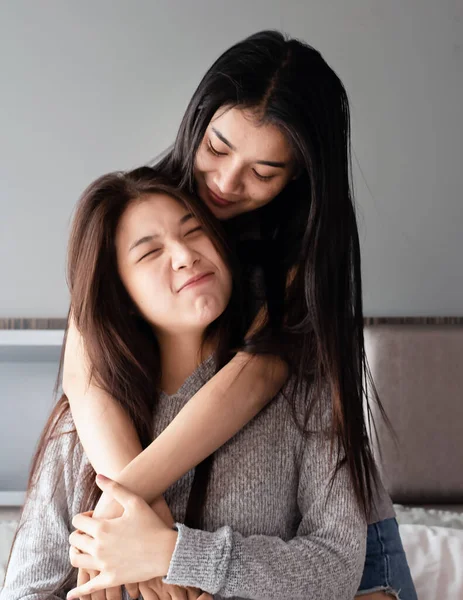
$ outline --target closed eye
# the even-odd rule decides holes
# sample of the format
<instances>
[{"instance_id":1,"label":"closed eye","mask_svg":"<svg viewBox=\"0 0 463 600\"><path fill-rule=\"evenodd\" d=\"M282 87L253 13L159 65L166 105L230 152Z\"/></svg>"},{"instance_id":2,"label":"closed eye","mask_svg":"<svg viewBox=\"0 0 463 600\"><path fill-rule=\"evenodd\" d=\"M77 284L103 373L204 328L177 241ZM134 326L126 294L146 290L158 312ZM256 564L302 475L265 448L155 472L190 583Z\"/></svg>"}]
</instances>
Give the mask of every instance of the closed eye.
<instances>
[{"instance_id":1,"label":"closed eye","mask_svg":"<svg viewBox=\"0 0 463 600\"><path fill-rule=\"evenodd\" d=\"M255 175L259 180L264 181L268 181L274 178L275 176L276 175L263 176L253 169L253 171Z\"/></svg>"},{"instance_id":2,"label":"closed eye","mask_svg":"<svg viewBox=\"0 0 463 600\"><path fill-rule=\"evenodd\" d=\"M227 155L227 153L225 152L219 152L212 144L210 140L208 140L207 145L207 150L213 155L218 157ZM254 168L253 172L257 179L264 182L272 179L276 176L274 175L264 176L259 174Z\"/></svg>"},{"instance_id":3,"label":"closed eye","mask_svg":"<svg viewBox=\"0 0 463 600\"><path fill-rule=\"evenodd\" d=\"M219 152L219 151L215 149L210 140L208 140L207 147L208 151L214 155L217 156L223 156L227 154L226 152Z\"/></svg>"},{"instance_id":4,"label":"closed eye","mask_svg":"<svg viewBox=\"0 0 463 600\"><path fill-rule=\"evenodd\" d=\"M160 252L161 250L161 248L156 248L147 253L140 258L138 262L142 261L144 259L148 256L153 254L154 255Z\"/></svg>"},{"instance_id":5,"label":"closed eye","mask_svg":"<svg viewBox=\"0 0 463 600\"><path fill-rule=\"evenodd\" d=\"M185 235L189 235L196 232L201 231L203 229L201 225L192 229L185 233Z\"/></svg>"}]
</instances>

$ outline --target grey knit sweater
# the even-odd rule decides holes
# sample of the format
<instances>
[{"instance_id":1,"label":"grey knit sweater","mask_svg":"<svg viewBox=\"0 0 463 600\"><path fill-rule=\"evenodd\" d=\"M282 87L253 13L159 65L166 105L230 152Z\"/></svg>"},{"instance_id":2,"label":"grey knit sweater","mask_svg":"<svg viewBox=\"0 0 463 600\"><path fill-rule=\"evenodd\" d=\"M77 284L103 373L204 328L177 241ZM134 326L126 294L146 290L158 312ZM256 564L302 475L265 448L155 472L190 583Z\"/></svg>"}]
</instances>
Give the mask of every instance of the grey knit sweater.
<instances>
[{"instance_id":1,"label":"grey knit sweater","mask_svg":"<svg viewBox=\"0 0 463 600\"><path fill-rule=\"evenodd\" d=\"M167 583L198 587L219 598L251 598L266 600L352 599L357 591L364 567L367 525L358 508L346 468L338 472L330 495L327 486L333 465L330 461L330 443L318 424L318 431L308 439L302 436L293 421L286 398L281 393L250 423L216 453L211 473L200 530L191 529L181 524L184 518L193 472L187 474L166 492L165 497L176 520L179 536L166 579ZM68 537L72 529L71 518L83 509L81 502L82 477L88 460L79 444L68 461L71 436L63 435L49 443L38 485L25 507L0 600L42 600L69 570ZM184 383L172 397L162 394L155 414L153 432L155 437L165 428L194 393L214 374L213 358L208 358ZM381 489L379 511L371 520L395 515L386 493ZM54 598L64 598L68 588L59 590ZM73 424L70 416L62 428L69 430ZM59 476L55 495L51 493Z\"/></svg>"}]
</instances>

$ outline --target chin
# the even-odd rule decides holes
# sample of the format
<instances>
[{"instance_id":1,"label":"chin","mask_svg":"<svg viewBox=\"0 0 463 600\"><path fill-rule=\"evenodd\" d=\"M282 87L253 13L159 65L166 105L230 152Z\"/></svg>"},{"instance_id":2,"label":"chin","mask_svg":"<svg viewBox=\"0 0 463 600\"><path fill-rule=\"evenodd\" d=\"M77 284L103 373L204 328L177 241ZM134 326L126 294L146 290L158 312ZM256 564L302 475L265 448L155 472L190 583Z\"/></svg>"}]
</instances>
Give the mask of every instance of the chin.
<instances>
[{"instance_id":1,"label":"chin","mask_svg":"<svg viewBox=\"0 0 463 600\"><path fill-rule=\"evenodd\" d=\"M197 303L196 310L196 317L198 326L206 327L222 315L225 310L227 303L216 298L206 297L208 298L201 298L202 301Z\"/></svg>"}]
</instances>

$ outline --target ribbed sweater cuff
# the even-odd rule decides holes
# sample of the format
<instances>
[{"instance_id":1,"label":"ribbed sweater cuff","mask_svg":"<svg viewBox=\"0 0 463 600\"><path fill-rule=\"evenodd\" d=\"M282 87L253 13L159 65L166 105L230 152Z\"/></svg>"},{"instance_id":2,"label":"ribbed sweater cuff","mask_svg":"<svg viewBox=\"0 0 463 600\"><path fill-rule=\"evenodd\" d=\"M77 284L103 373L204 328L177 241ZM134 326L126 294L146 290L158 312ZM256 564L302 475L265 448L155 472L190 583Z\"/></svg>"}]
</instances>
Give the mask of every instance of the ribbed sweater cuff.
<instances>
[{"instance_id":1,"label":"ribbed sweater cuff","mask_svg":"<svg viewBox=\"0 0 463 600\"><path fill-rule=\"evenodd\" d=\"M232 532L230 527L223 527L214 532L210 532L189 528L182 524L176 523L175 528L178 532L178 537L167 575L163 580L166 584L195 587L211 594L217 593L224 585L231 557L232 545Z\"/></svg>"}]
</instances>

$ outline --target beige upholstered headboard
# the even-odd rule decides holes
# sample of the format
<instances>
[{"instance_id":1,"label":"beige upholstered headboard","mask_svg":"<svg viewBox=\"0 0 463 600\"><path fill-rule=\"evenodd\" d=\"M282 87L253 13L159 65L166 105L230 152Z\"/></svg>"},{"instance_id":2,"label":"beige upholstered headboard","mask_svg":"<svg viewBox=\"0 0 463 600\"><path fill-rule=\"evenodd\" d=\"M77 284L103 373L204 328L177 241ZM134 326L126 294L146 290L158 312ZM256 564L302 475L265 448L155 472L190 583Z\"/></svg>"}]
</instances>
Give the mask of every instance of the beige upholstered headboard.
<instances>
[{"instance_id":1,"label":"beige upholstered headboard","mask_svg":"<svg viewBox=\"0 0 463 600\"><path fill-rule=\"evenodd\" d=\"M405 504L463 504L463 318L442 319L366 319L365 340L367 357L379 395L399 439L399 448L397 449L382 420L374 410L383 455L382 461L378 458L384 482L395 502Z\"/></svg>"},{"instance_id":2,"label":"beige upholstered headboard","mask_svg":"<svg viewBox=\"0 0 463 600\"><path fill-rule=\"evenodd\" d=\"M463 504L463 317L424 318L365 318L365 337L367 356L380 397L399 439L400 446L397 450L381 418L376 414L376 421L384 459L379 462L385 484L395 502L407 504ZM0 328L13 329L65 329L66 319L0 319Z\"/></svg>"}]
</instances>

